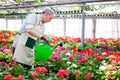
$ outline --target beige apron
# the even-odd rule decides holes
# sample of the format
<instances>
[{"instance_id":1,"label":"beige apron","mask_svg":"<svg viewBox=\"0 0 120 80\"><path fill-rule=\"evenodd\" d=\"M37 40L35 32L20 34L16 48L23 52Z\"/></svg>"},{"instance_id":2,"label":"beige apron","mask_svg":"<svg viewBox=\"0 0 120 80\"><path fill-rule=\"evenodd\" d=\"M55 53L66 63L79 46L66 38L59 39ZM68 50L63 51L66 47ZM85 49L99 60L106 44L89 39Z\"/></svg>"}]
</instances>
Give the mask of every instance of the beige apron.
<instances>
[{"instance_id":1,"label":"beige apron","mask_svg":"<svg viewBox=\"0 0 120 80\"><path fill-rule=\"evenodd\" d=\"M37 40L37 38L32 36L25 32L23 34L22 32L19 38L18 45L17 43L16 49L14 54L13 59L18 62L21 63L32 66L34 59L34 48L32 49L28 47L25 46L26 42L28 38L29 37L34 38L32 39ZM33 28L37 34L38 33L40 35L42 35L43 28L38 25L35 25Z\"/></svg>"}]
</instances>

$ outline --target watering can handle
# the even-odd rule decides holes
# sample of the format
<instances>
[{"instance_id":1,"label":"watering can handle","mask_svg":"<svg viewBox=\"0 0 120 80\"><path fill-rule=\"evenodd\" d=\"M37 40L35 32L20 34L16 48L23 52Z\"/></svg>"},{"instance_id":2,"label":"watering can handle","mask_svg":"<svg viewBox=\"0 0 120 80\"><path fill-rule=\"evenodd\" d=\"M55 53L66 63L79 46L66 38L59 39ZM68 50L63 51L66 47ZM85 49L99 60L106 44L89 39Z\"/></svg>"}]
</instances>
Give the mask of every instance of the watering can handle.
<instances>
[{"instance_id":1,"label":"watering can handle","mask_svg":"<svg viewBox=\"0 0 120 80\"><path fill-rule=\"evenodd\" d=\"M42 40L47 44L49 44L49 42L43 35L41 38L36 41Z\"/></svg>"}]
</instances>

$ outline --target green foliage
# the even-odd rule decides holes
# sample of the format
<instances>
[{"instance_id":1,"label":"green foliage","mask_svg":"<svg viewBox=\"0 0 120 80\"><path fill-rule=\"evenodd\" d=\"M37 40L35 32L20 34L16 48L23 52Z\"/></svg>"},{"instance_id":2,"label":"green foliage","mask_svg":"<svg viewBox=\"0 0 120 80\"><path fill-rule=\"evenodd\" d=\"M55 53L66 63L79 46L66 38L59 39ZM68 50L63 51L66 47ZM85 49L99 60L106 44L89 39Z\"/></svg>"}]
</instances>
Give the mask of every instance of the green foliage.
<instances>
[{"instance_id":1,"label":"green foliage","mask_svg":"<svg viewBox=\"0 0 120 80\"><path fill-rule=\"evenodd\" d=\"M0 0L0 2L5 2L7 0Z\"/></svg>"},{"instance_id":2,"label":"green foliage","mask_svg":"<svg viewBox=\"0 0 120 80\"><path fill-rule=\"evenodd\" d=\"M95 47L94 43L86 41L85 42L84 44L85 48L89 48L94 49Z\"/></svg>"},{"instance_id":3,"label":"green foliage","mask_svg":"<svg viewBox=\"0 0 120 80\"><path fill-rule=\"evenodd\" d=\"M11 72L11 74L15 76L16 77L23 74L25 71L23 67L19 64L15 64L17 65L13 65L11 66L13 67L9 68Z\"/></svg>"},{"instance_id":4,"label":"green foliage","mask_svg":"<svg viewBox=\"0 0 120 80\"><path fill-rule=\"evenodd\" d=\"M21 0L16 0L17 3L20 3Z\"/></svg>"},{"instance_id":5,"label":"green foliage","mask_svg":"<svg viewBox=\"0 0 120 80\"><path fill-rule=\"evenodd\" d=\"M0 61L2 61L11 62L12 60L12 54L8 53L10 54L6 54L0 51Z\"/></svg>"},{"instance_id":6,"label":"green foliage","mask_svg":"<svg viewBox=\"0 0 120 80\"><path fill-rule=\"evenodd\" d=\"M43 3L39 0L35 0L35 2L39 5Z\"/></svg>"}]
</instances>

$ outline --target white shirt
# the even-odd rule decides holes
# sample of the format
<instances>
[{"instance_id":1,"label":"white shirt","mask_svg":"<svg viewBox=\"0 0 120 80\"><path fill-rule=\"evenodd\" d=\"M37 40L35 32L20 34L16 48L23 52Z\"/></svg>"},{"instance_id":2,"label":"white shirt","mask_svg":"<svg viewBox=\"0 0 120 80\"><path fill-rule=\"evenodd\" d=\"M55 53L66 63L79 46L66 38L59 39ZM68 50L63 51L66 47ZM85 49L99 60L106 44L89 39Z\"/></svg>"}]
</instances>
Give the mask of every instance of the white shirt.
<instances>
[{"instance_id":1,"label":"white shirt","mask_svg":"<svg viewBox=\"0 0 120 80\"><path fill-rule=\"evenodd\" d=\"M26 31L26 29L31 28L36 24L41 25L39 26L43 28L42 35L44 34L44 27L43 29L44 26L41 20L41 16L40 18L41 15L37 14L29 14L25 19L23 23L19 32L20 33L22 33ZM17 47L16 46L18 42L19 38L20 35L18 34L13 42L13 47Z\"/></svg>"}]
</instances>

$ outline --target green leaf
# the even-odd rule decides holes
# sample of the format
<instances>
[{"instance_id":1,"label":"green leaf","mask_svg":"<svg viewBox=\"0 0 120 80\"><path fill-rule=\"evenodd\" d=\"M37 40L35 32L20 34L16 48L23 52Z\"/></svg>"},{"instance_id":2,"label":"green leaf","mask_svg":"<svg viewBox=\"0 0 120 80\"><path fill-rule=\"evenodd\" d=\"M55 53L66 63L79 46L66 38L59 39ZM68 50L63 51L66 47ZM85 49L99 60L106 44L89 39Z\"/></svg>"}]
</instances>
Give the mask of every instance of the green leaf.
<instances>
[{"instance_id":1,"label":"green leaf","mask_svg":"<svg viewBox=\"0 0 120 80\"><path fill-rule=\"evenodd\" d=\"M0 2L5 2L5 0L0 0Z\"/></svg>"},{"instance_id":2,"label":"green leaf","mask_svg":"<svg viewBox=\"0 0 120 80\"><path fill-rule=\"evenodd\" d=\"M20 3L21 0L16 0L17 3Z\"/></svg>"},{"instance_id":3,"label":"green leaf","mask_svg":"<svg viewBox=\"0 0 120 80\"><path fill-rule=\"evenodd\" d=\"M43 3L39 0L35 0L35 2L39 5Z\"/></svg>"}]
</instances>

